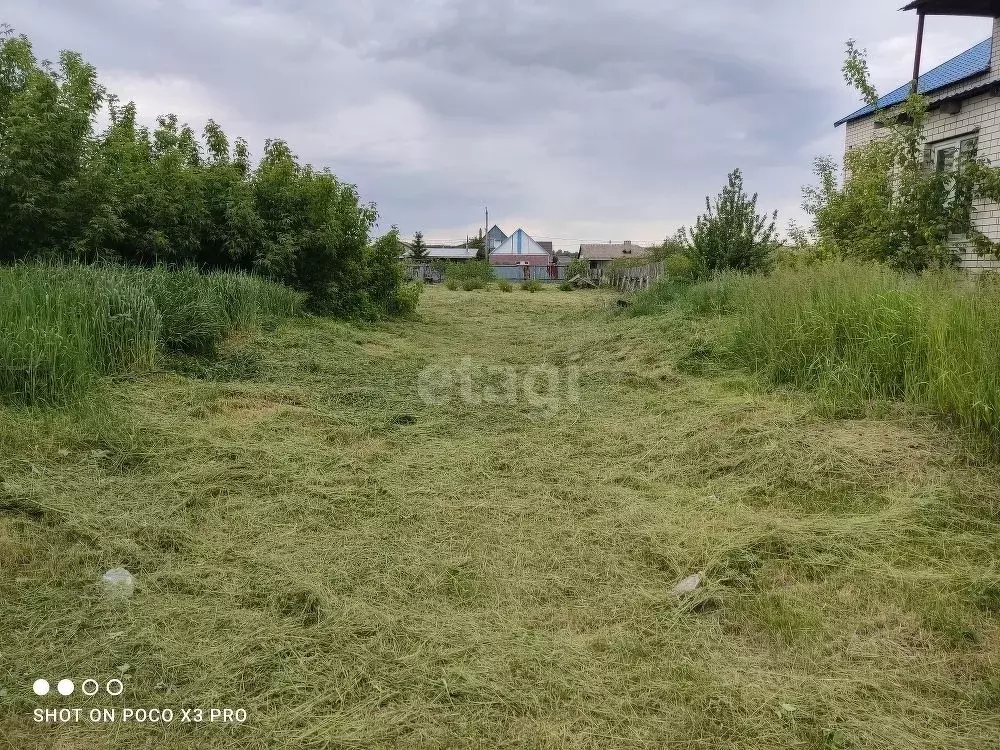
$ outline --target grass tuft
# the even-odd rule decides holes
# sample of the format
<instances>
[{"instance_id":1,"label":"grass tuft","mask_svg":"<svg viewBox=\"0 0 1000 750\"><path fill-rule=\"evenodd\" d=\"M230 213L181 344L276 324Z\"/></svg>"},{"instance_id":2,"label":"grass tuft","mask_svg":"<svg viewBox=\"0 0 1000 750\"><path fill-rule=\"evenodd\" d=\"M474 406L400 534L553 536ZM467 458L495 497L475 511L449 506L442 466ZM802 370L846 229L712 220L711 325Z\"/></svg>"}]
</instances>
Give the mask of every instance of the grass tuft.
<instances>
[{"instance_id":1,"label":"grass tuft","mask_svg":"<svg viewBox=\"0 0 1000 750\"><path fill-rule=\"evenodd\" d=\"M223 337L234 330L255 325L266 326L270 318L295 314L301 306L301 294L252 276L224 273L203 275L193 270L144 269L104 266L23 264L0 268L0 396L10 401L29 404L56 404L81 396L100 375L119 375L153 370L162 354L214 355Z\"/></svg>"},{"instance_id":2,"label":"grass tuft","mask_svg":"<svg viewBox=\"0 0 1000 750\"><path fill-rule=\"evenodd\" d=\"M888 400L906 401L931 410L981 434L994 446L1000 446L1000 286L988 275L976 281L957 273L926 274L922 277L907 276L880 267L832 261L799 269L783 269L766 278L723 274L711 281L693 285L666 282L638 296L634 310L639 315L675 311L694 317L720 316L716 348L727 353L727 358L777 384L787 384L815 390L828 414L854 414L857 406ZM693 363L706 358L704 352L691 354Z\"/></svg>"},{"instance_id":3,"label":"grass tuft","mask_svg":"<svg viewBox=\"0 0 1000 750\"><path fill-rule=\"evenodd\" d=\"M536 279L535 279L521 283L521 289L530 293L535 293L544 290L544 284Z\"/></svg>"}]
</instances>

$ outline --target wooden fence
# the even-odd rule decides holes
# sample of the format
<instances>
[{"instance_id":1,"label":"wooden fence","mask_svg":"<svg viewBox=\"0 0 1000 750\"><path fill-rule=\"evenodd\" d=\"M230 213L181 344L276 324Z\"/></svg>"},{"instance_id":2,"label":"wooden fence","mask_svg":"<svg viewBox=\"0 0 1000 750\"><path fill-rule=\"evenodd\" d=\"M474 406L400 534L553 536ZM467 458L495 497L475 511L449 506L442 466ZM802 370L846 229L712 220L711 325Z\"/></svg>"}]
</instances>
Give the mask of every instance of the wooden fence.
<instances>
[{"instance_id":1,"label":"wooden fence","mask_svg":"<svg viewBox=\"0 0 1000 750\"><path fill-rule=\"evenodd\" d=\"M619 291L624 292L633 292L648 289L653 283L665 277L665 262L657 261L645 265L624 269L606 272L603 276L603 280Z\"/></svg>"}]
</instances>

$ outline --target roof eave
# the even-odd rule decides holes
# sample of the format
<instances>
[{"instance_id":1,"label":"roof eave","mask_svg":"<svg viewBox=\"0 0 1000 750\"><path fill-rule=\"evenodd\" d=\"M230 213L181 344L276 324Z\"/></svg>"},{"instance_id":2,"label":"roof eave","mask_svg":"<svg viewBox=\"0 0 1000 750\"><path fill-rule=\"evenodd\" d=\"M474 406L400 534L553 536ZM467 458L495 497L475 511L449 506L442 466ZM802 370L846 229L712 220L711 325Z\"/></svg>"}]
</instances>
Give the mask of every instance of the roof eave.
<instances>
[{"instance_id":1,"label":"roof eave","mask_svg":"<svg viewBox=\"0 0 1000 750\"><path fill-rule=\"evenodd\" d=\"M960 79L921 93L924 96L931 96L950 87L969 82L974 79L991 73L991 67ZM898 106L904 102L900 102L862 114L855 113L834 123L835 128L841 125L871 117L883 110ZM992 85L988 83L945 97L931 102L931 106L945 99L964 99L982 92Z\"/></svg>"},{"instance_id":2,"label":"roof eave","mask_svg":"<svg viewBox=\"0 0 1000 750\"><path fill-rule=\"evenodd\" d=\"M916 11L925 15L973 16L978 17L1000 17L1000 0L915 0L899 10L903 11Z\"/></svg>"}]
</instances>

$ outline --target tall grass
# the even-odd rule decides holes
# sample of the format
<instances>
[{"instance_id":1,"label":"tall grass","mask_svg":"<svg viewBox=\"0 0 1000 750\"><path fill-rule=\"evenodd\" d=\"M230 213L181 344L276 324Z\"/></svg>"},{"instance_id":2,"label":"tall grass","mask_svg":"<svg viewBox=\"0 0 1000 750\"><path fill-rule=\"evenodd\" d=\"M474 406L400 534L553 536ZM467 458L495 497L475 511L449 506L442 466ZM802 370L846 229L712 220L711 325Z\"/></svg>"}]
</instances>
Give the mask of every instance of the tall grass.
<instances>
[{"instance_id":1,"label":"tall grass","mask_svg":"<svg viewBox=\"0 0 1000 750\"><path fill-rule=\"evenodd\" d=\"M262 322L265 317L291 315L299 309L302 296L286 288L248 275L223 273L203 275L193 270L142 269L133 267L24 264L0 268L0 397L23 403L58 403L79 395L97 376L153 369L161 351L211 354L228 331Z\"/></svg>"},{"instance_id":2,"label":"tall grass","mask_svg":"<svg viewBox=\"0 0 1000 750\"><path fill-rule=\"evenodd\" d=\"M640 312L650 312L670 304L695 314L731 314L726 350L734 360L774 382L818 389L831 404L888 399L903 400L931 408L987 435L995 445L1000 445L1000 286L987 275L976 280L958 273L916 276L897 273L877 266L837 262L779 271L768 277L746 277L724 273L712 281L688 287L677 285L652 291L641 300Z\"/></svg>"}]
</instances>

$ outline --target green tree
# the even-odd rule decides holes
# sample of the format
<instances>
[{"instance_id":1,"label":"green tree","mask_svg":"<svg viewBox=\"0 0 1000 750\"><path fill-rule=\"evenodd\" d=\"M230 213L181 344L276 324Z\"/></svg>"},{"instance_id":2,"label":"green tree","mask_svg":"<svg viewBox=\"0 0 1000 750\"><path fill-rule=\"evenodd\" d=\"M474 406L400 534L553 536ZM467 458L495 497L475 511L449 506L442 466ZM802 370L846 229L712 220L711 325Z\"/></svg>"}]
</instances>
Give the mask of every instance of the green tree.
<instances>
[{"instance_id":1,"label":"green tree","mask_svg":"<svg viewBox=\"0 0 1000 750\"><path fill-rule=\"evenodd\" d=\"M741 170L735 169L729 176L727 184L714 201L706 197L706 213L697 219L696 226L687 232L688 253L700 278L719 270L730 269L751 273L767 271L771 267L773 254L778 245L776 229L777 211L770 215L757 215L758 195L746 196Z\"/></svg>"},{"instance_id":2,"label":"green tree","mask_svg":"<svg viewBox=\"0 0 1000 750\"><path fill-rule=\"evenodd\" d=\"M85 229L100 210L100 195L95 193L88 168L93 158L92 120L104 99L105 92L97 83L97 72L74 52L61 52L58 67L36 61L30 41L24 36L14 36L12 28L3 25L0 29L0 260L8 261L38 255L65 255L75 251Z\"/></svg>"},{"instance_id":3,"label":"green tree","mask_svg":"<svg viewBox=\"0 0 1000 750\"><path fill-rule=\"evenodd\" d=\"M973 205L974 198L1000 199L1000 173L977 156L975 138L966 139L948 166L935 164L923 136L928 104L926 97L913 93L905 102L889 111L876 109L874 116L880 127L879 136L866 145L850 148L845 155L843 180L836 162L830 157L819 157L813 165L818 184L803 189L803 209L814 218L812 229L796 231L796 244L813 247L819 256L853 257L886 263L902 270L919 271L932 267L941 268L954 265L958 259L954 237L963 235L982 252L993 253L996 247L974 226ZM860 92L866 104L877 108L879 97L871 83L866 54L849 41L842 75L849 86Z\"/></svg>"},{"instance_id":4,"label":"green tree","mask_svg":"<svg viewBox=\"0 0 1000 750\"><path fill-rule=\"evenodd\" d=\"M480 229L477 237L473 238L468 241L468 247L476 249L476 260L486 260L486 246L485 237L483 236L482 229Z\"/></svg>"},{"instance_id":5,"label":"green tree","mask_svg":"<svg viewBox=\"0 0 1000 750\"><path fill-rule=\"evenodd\" d=\"M154 129L139 126L134 103L122 104L98 85L96 71L73 52L62 52L58 67L36 61L29 39L0 26L0 262L43 257L89 261L110 260L143 265L197 266L204 269L235 269L257 273L306 292L313 310L341 315L398 314L413 305L416 297L404 282L398 259L398 234L394 230L373 241L378 214L374 204L361 202L356 186L340 182L331 172L301 164L284 140L268 140L256 169L252 166L248 144L240 138L232 142L219 125L210 119L200 138L173 113L159 117ZM94 133L94 115L106 101L110 121L103 133Z\"/></svg>"},{"instance_id":6,"label":"green tree","mask_svg":"<svg viewBox=\"0 0 1000 750\"><path fill-rule=\"evenodd\" d=\"M428 250L423 238L423 233L419 231L415 233L411 248L411 258L414 260L425 260L428 256Z\"/></svg>"}]
</instances>

